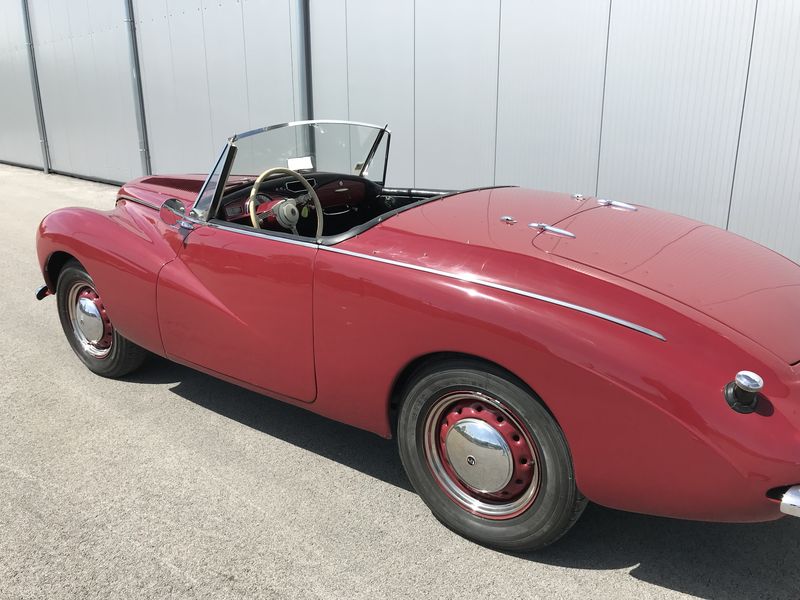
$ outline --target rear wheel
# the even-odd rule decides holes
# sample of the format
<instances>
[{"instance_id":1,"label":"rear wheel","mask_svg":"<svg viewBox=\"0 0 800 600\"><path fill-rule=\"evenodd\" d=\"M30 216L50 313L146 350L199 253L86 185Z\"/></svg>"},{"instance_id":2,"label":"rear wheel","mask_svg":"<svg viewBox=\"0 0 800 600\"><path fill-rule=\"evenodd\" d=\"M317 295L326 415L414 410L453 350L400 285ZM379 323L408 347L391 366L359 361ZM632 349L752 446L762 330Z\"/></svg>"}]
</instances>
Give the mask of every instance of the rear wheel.
<instances>
[{"instance_id":1,"label":"rear wheel","mask_svg":"<svg viewBox=\"0 0 800 600\"><path fill-rule=\"evenodd\" d=\"M418 372L406 388L398 423L398 442L402 461L412 484L437 518L454 531L479 543L509 551L531 551L552 543L566 533L581 514L586 502L575 485L570 453L560 427L541 403L519 382L499 369L476 361L459 359L444 362Z\"/></svg>"},{"instance_id":2,"label":"rear wheel","mask_svg":"<svg viewBox=\"0 0 800 600\"><path fill-rule=\"evenodd\" d=\"M99 375L112 378L120 377L130 373L142 365L148 352L125 338L114 329L92 279L78 261L70 260L59 273L56 293L59 317L65 334L74 352L91 371Z\"/></svg>"}]
</instances>

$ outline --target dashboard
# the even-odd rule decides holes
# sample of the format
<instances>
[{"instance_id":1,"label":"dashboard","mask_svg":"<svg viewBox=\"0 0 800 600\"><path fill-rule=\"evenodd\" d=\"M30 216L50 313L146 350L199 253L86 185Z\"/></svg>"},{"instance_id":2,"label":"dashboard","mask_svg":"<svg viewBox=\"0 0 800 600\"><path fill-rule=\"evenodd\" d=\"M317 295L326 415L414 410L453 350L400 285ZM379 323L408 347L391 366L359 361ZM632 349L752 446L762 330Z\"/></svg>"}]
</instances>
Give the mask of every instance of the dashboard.
<instances>
[{"instance_id":1,"label":"dashboard","mask_svg":"<svg viewBox=\"0 0 800 600\"><path fill-rule=\"evenodd\" d=\"M382 186L370 180L354 175L335 173L316 172L304 175L319 197L327 230L334 228L338 229L355 220L361 220L358 213L371 214L371 206L382 191ZM290 176L278 175L262 182L256 197L259 213L282 200L305 196L307 192L301 182ZM249 203L253 180L249 180L224 196L221 203L220 218L230 222L250 225ZM307 221L312 225L316 223L315 209L313 203L308 203L303 211L298 229L304 229L303 222ZM276 229L280 231L286 230L276 225ZM338 227L336 221L342 221Z\"/></svg>"}]
</instances>

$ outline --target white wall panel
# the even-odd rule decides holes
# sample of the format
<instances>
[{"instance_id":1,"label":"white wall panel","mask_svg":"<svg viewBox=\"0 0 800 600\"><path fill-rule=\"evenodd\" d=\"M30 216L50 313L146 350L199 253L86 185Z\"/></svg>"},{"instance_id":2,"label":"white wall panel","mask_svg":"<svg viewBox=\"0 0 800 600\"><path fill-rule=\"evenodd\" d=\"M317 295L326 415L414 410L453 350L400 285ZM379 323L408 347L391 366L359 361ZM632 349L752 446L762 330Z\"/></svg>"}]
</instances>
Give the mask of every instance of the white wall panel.
<instances>
[{"instance_id":1,"label":"white wall panel","mask_svg":"<svg viewBox=\"0 0 800 600\"><path fill-rule=\"evenodd\" d=\"M501 7L499 89L498 95L496 183L524 185L537 189L593 194L596 186L603 88L603 79L609 12L609 1L589 0L568 0L556 3L545 0L503 0Z\"/></svg>"},{"instance_id":2,"label":"white wall panel","mask_svg":"<svg viewBox=\"0 0 800 600\"><path fill-rule=\"evenodd\" d=\"M765 244L800 263L800 125L800 3L784 0L759 0L757 18L730 218L730 230Z\"/></svg>"},{"instance_id":3,"label":"white wall panel","mask_svg":"<svg viewBox=\"0 0 800 600\"><path fill-rule=\"evenodd\" d=\"M124 4L105 0L30 0L31 19L44 114L53 169L71 173L114 180L126 180L141 174L130 67Z\"/></svg>"},{"instance_id":4,"label":"white wall panel","mask_svg":"<svg viewBox=\"0 0 800 600\"><path fill-rule=\"evenodd\" d=\"M0 4L0 80L2 87L0 94L0 161L6 161L33 166L42 166L42 158L29 69L28 56L21 3L11 1Z\"/></svg>"},{"instance_id":5,"label":"white wall panel","mask_svg":"<svg viewBox=\"0 0 800 600\"><path fill-rule=\"evenodd\" d=\"M271 0L264 2L253 0L182 0L178 2L162 0L137 0L135 4L145 106L154 172L206 172L229 136L243 130L295 119L295 111L291 37L290 0Z\"/></svg>"},{"instance_id":6,"label":"white wall panel","mask_svg":"<svg viewBox=\"0 0 800 600\"><path fill-rule=\"evenodd\" d=\"M310 11L311 51L311 65L313 84L313 106L315 119L349 119L348 80L348 67L347 52L348 42L346 0L324 0L311 2Z\"/></svg>"},{"instance_id":7,"label":"white wall panel","mask_svg":"<svg viewBox=\"0 0 800 600\"><path fill-rule=\"evenodd\" d=\"M414 186L414 0L347 0L347 38L349 119L382 125L388 123L392 132L387 184L399 186Z\"/></svg>"},{"instance_id":8,"label":"white wall panel","mask_svg":"<svg viewBox=\"0 0 800 600\"><path fill-rule=\"evenodd\" d=\"M756 0L614 0L612 4L598 194L620 200L638 202L686 215L724 227L728 210Z\"/></svg>"},{"instance_id":9,"label":"white wall panel","mask_svg":"<svg viewBox=\"0 0 800 600\"><path fill-rule=\"evenodd\" d=\"M388 123L392 132L387 185L413 186L414 180L414 0L326 0L311 2L311 53L314 113L315 118L346 119L383 125Z\"/></svg>"},{"instance_id":10,"label":"white wall panel","mask_svg":"<svg viewBox=\"0 0 800 600\"><path fill-rule=\"evenodd\" d=\"M475 0L442 0L435 2L416 2L415 22L415 182L417 186L445 188L490 185L494 182L495 137L498 63L499 1Z\"/></svg>"}]
</instances>

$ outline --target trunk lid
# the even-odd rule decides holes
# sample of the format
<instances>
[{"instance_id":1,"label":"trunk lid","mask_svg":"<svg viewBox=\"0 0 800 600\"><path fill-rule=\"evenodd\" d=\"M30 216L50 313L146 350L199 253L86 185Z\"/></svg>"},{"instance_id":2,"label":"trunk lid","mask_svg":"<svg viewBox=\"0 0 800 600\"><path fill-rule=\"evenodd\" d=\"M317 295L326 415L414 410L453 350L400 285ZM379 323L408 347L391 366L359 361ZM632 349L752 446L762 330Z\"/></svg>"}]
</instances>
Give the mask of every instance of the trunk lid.
<instances>
[{"instance_id":1,"label":"trunk lid","mask_svg":"<svg viewBox=\"0 0 800 600\"><path fill-rule=\"evenodd\" d=\"M531 242L537 231L528 227L531 222L552 224L580 211L588 204L594 205L589 199L560 193L534 191L515 187L498 187L461 192L432 201L398 215L388 220L381 226L385 229L402 230L437 239L526 255L537 254Z\"/></svg>"},{"instance_id":2,"label":"trunk lid","mask_svg":"<svg viewBox=\"0 0 800 600\"><path fill-rule=\"evenodd\" d=\"M574 239L542 233L535 238L534 245L545 252L615 275L670 297L711 317L739 332L791 364L800 361L800 266L769 249L724 230L675 215L643 207L633 210L602 206L595 205L562 220L557 225L575 234Z\"/></svg>"}]
</instances>

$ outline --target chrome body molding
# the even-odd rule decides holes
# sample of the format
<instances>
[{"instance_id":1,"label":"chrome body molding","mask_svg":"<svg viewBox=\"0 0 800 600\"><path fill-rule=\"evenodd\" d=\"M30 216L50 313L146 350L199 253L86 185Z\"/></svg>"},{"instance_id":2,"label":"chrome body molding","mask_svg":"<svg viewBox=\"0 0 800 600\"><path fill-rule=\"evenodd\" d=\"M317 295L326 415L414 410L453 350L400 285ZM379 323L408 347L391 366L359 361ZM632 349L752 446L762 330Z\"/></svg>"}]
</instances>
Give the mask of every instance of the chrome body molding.
<instances>
[{"instance_id":1,"label":"chrome body molding","mask_svg":"<svg viewBox=\"0 0 800 600\"><path fill-rule=\"evenodd\" d=\"M161 208L152 203L127 195L122 194L118 195L116 201L124 200L139 204L143 206L157 210Z\"/></svg>"},{"instance_id":2,"label":"chrome body molding","mask_svg":"<svg viewBox=\"0 0 800 600\"><path fill-rule=\"evenodd\" d=\"M325 246L313 241L307 241L278 236L267 232L251 230L227 225L221 221L208 222L209 226L246 235L254 236L284 243L318 249L320 251L335 253L426 273L483 286L555 305L602 319L644 334L662 341L667 341L663 335L651 329L615 316L604 313L587 307L528 291L481 279L471 274L462 274L449 272L386 258L351 251L333 246Z\"/></svg>"},{"instance_id":3,"label":"chrome body molding","mask_svg":"<svg viewBox=\"0 0 800 600\"><path fill-rule=\"evenodd\" d=\"M505 285L481 279L471 274L464 274L452 273L418 265L411 264L380 257L367 255L335 247L319 246L320 250L346 255L427 273L474 284L518 295L569 309L602 319L647 335L662 341L667 341L663 335L653 330L632 322L586 307L565 301Z\"/></svg>"}]
</instances>

